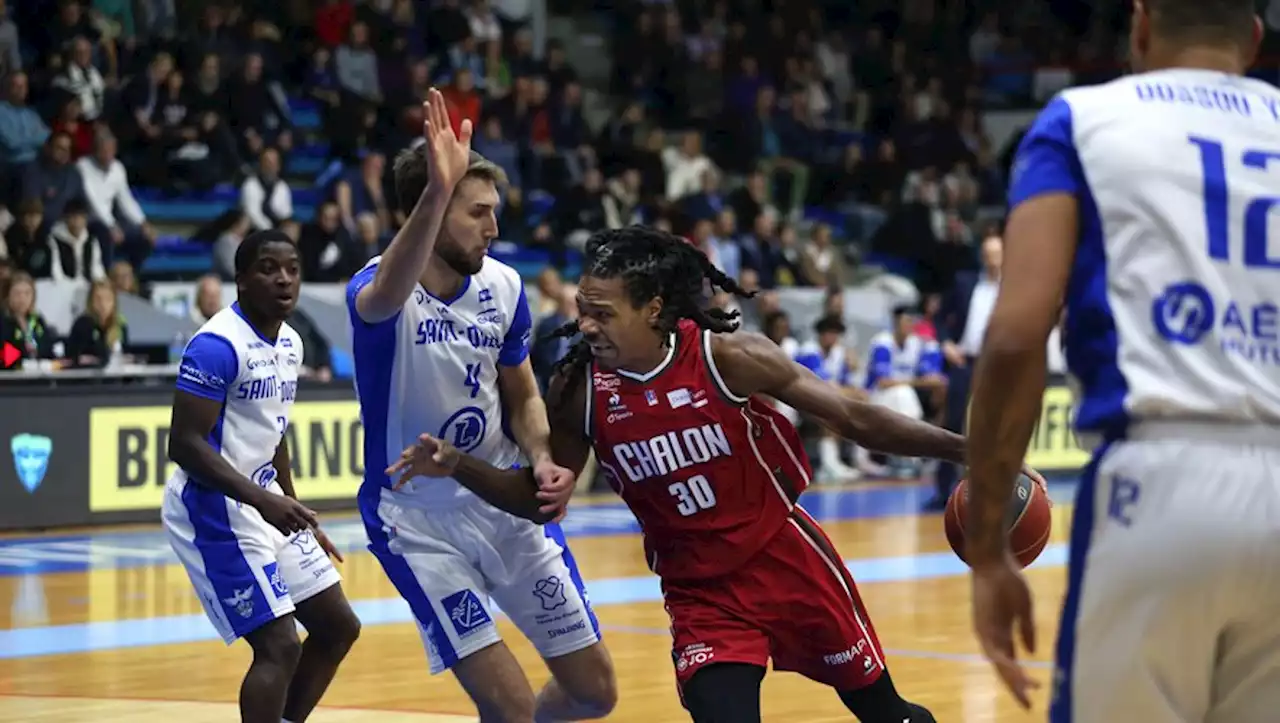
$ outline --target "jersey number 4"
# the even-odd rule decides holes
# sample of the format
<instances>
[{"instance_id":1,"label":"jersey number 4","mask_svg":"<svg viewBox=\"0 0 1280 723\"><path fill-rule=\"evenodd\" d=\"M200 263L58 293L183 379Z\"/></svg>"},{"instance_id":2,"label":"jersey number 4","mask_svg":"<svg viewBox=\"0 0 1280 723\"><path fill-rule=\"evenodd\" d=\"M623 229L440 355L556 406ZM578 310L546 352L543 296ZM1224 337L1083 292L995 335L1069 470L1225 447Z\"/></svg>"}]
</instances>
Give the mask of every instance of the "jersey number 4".
<instances>
[{"instance_id":1,"label":"jersey number 4","mask_svg":"<svg viewBox=\"0 0 1280 723\"><path fill-rule=\"evenodd\" d=\"M1202 165L1204 206L1209 257L1219 261L1230 261L1230 202L1226 151L1220 141L1190 135L1189 141L1199 149ZM1249 200L1244 212L1243 227L1244 266L1248 268L1267 268L1280 269L1280 258L1271 258L1268 254L1268 225L1270 212L1280 206L1280 197L1257 197ZM1280 151L1245 150L1240 160L1243 169L1234 172L1265 173L1271 163L1280 169Z\"/></svg>"},{"instance_id":2,"label":"jersey number 4","mask_svg":"<svg viewBox=\"0 0 1280 723\"><path fill-rule=\"evenodd\" d=\"M677 499L677 509L681 515L687 517L716 506L717 500L708 479L702 475L696 475L685 481L679 481L671 483L668 488L670 494Z\"/></svg>"},{"instance_id":3,"label":"jersey number 4","mask_svg":"<svg viewBox=\"0 0 1280 723\"><path fill-rule=\"evenodd\" d=\"M470 398L476 398L481 387L480 375L481 373L481 364L477 363L470 363L466 365L466 370L464 382L464 386L470 389Z\"/></svg>"}]
</instances>

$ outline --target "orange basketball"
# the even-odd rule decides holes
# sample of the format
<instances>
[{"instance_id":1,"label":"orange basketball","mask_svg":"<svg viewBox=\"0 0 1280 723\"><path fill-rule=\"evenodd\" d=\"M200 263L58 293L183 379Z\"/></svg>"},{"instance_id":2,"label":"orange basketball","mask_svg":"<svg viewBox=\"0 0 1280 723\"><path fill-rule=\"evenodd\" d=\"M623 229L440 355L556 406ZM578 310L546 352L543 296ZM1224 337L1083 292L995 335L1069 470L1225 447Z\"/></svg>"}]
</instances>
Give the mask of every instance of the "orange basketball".
<instances>
[{"instance_id":1,"label":"orange basketball","mask_svg":"<svg viewBox=\"0 0 1280 723\"><path fill-rule=\"evenodd\" d=\"M1006 513L1006 527L1008 531L1011 551L1023 567L1030 565L1041 553L1048 542L1052 530L1051 510L1048 498L1043 489L1026 475L1020 475ZM956 487L949 498L944 515L944 525L946 536L953 550L961 559L965 561L965 535L964 526L968 518L967 506L969 499L967 480L962 480Z\"/></svg>"}]
</instances>

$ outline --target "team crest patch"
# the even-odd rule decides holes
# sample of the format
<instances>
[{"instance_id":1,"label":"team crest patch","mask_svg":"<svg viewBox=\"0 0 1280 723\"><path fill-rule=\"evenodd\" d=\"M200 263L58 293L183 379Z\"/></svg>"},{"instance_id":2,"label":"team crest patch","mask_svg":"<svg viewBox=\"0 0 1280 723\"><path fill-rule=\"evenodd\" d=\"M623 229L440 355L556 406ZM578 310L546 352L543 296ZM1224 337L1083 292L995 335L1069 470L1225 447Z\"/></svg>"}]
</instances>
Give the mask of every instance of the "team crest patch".
<instances>
[{"instance_id":1,"label":"team crest patch","mask_svg":"<svg viewBox=\"0 0 1280 723\"><path fill-rule=\"evenodd\" d=\"M460 591L443 598L442 605L447 612L456 631L459 636L466 636L480 628L492 623L492 619L475 593L470 589Z\"/></svg>"},{"instance_id":2,"label":"team crest patch","mask_svg":"<svg viewBox=\"0 0 1280 723\"><path fill-rule=\"evenodd\" d=\"M544 610L548 611L553 610L567 603L564 585L557 576L551 576L540 580L534 585L533 593L540 601Z\"/></svg>"}]
</instances>

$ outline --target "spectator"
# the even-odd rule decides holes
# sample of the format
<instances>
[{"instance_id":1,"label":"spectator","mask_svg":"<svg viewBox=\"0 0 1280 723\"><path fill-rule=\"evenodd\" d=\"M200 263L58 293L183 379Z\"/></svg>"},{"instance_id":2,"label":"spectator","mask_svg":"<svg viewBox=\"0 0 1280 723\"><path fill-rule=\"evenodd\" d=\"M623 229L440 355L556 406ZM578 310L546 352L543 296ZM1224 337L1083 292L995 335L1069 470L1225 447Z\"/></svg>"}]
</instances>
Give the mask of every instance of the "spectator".
<instances>
[{"instance_id":1,"label":"spectator","mask_svg":"<svg viewBox=\"0 0 1280 723\"><path fill-rule=\"evenodd\" d=\"M77 162L77 167L92 215L91 222L95 233L117 253L121 254L138 268L149 254L155 239L155 234L130 188L127 172L122 163L116 158L117 142L113 134L104 125L96 132L94 154Z\"/></svg>"},{"instance_id":2,"label":"spectator","mask_svg":"<svg viewBox=\"0 0 1280 723\"><path fill-rule=\"evenodd\" d=\"M769 200L768 181L764 173L756 169L747 176L745 184L729 194L728 203L735 213L738 223L744 227L755 228L757 217L766 212L776 218L777 210Z\"/></svg>"},{"instance_id":3,"label":"spectator","mask_svg":"<svg viewBox=\"0 0 1280 723\"><path fill-rule=\"evenodd\" d=\"M720 190L720 175L714 167L709 167L703 171L699 190L680 199L683 211L691 218L709 218L717 216L726 209L726 199Z\"/></svg>"},{"instance_id":4,"label":"spectator","mask_svg":"<svg viewBox=\"0 0 1280 723\"><path fill-rule=\"evenodd\" d=\"M6 98L0 105L0 160L6 173L20 172L22 167L34 161L40 148L45 144L50 135L50 131L36 111L27 104L29 92L29 80L26 73L18 70L9 74L6 79Z\"/></svg>"},{"instance_id":5,"label":"spectator","mask_svg":"<svg viewBox=\"0 0 1280 723\"><path fill-rule=\"evenodd\" d=\"M442 49L452 47L470 34L470 24L467 17L460 8L459 0L441 0L436 2L427 15L425 25L427 29L427 47L435 49Z\"/></svg>"},{"instance_id":6,"label":"spectator","mask_svg":"<svg viewBox=\"0 0 1280 723\"><path fill-rule=\"evenodd\" d=\"M44 221L44 210L38 198L24 199L17 207L16 220L5 230L3 239L4 253L0 255L11 260L17 269L27 272L36 278L49 278L52 274L52 256Z\"/></svg>"},{"instance_id":7,"label":"spectator","mask_svg":"<svg viewBox=\"0 0 1280 723\"><path fill-rule=\"evenodd\" d=\"M536 284L538 291L536 308L533 310L535 318L540 318L548 314L554 313L560 302L560 295L564 285L563 279L556 269L549 267L544 267L537 277Z\"/></svg>"},{"instance_id":8,"label":"spectator","mask_svg":"<svg viewBox=\"0 0 1280 723\"><path fill-rule=\"evenodd\" d=\"M467 20L471 36L481 43L501 47L502 37L502 28L491 8L488 0L471 0L466 11Z\"/></svg>"},{"instance_id":9,"label":"spectator","mask_svg":"<svg viewBox=\"0 0 1280 723\"><path fill-rule=\"evenodd\" d=\"M557 207L556 212L558 217L556 223L559 233L565 237L569 245L578 248L584 247L588 235L607 227L607 213L605 205L605 192L602 174L598 169L592 168L587 171L582 184L569 190Z\"/></svg>"},{"instance_id":10,"label":"spectator","mask_svg":"<svg viewBox=\"0 0 1280 723\"><path fill-rule=\"evenodd\" d=\"M711 122L722 117L725 105L725 82L723 68L723 57L718 50L712 50L705 54L689 72L685 82L685 98L684 103L691 121L700 127L707 128Z\"/></svg>"},{"instance_id":11,"label":"spectator","mask_svg":"<svg viewBox=\"0 0 1280 723\"><path fill-rule=\"evenodd\" d=\"M853 384L853 370L850 362L851 355L842 343L847 330L843 321L839 315L825 315L814 324L815 339L801 346L796 355L795 360L825 380L847 392ZM828 432L824 431L818 444L819 458L818 478L826 483L858 478L858 471L846 464L841 455L841 440Z\"/></svg>"},{"instance_id":12,"label":"spectator","mask_svg":"<svg viewBox=\"0 0 1280 723\"><path fill-rule=\"evenodd\" d=\"M471 75L472 86L482 91L485 90L486 73L485 60L477 41L474 37L467 36L448 50L447 55L448 66L454 78L463 70L468 71Z\"/></svg>"},{"instance_id":13,"label":"spectator","mask_svg":"<svg viewBox=\"0 0 1280 723\"><path fill-rule=\"evenodd\" d=\"M88 296L89 302L84 313L75 320L66 342L67 356L76 367L103 367L123 359L129 344L129 332L127 322L119 311L117 293L109 281L102 279L92 283Z\"/></svg>"},{"instance_id":14,"label":"spectator","mask_svg":"<svg viewBox=\"0 0 1280 723\"><path fill-rule=\"evenodd\" d=\"M293 139L284 109L279 104L276 98L283 94L272 89L263 73L263 59L260 53L249 53L245 58L240 77L230 87L230 125L239 132L238 142L242 151L252 156L258 156L266 146L274 146L287 153L292 147Z\"/></svg>"},{"instance_id":15,"label":"spectator","mask_svg":"<svg viewBox=\"0 0 1280 723\"><path fill-rule=\"evenodd\" d=\"M46 144L45 151L36 162L26 167L21 186L21 199L38 199L42 204L46 219L61 219L65 205L72 199L83 199L85 194L82 179L75 165L71 163L72 139L64 133L52 133Z\"/></svg>"},{"instance_id":16,"label":"spectator","mask_svg":"<svg viewBox=\"0 0 1280 723\"><path fill-rule=\"evenodd\" d=\"M241 209L248 217L254 229L263 230L274 228L283 221L291 219L293 215L292 192L287 183L280 178L281 168L280 154L275 148L267 147L260 152L258 172L246 178L241 187L240 202Z\"/></svg>"},{"instance_id":17,"label":"spectator","mask_svg":"<svg viewBox=\"0 0 1280 723\"><path fill-rule=\"evenodd\" d=\"M45 14L35 18L44 32L43 42L37 42L37 56L45 58L52 69L67 66L62 54L70 49L77 39L84 39L88 45L91 54L98 49L100 34L84 11L84 7L79 0L58 0L57 14L51 21ZM37 9L46 9L49 3L41 3L45 7Z\"/></svg>"},{"instance_id":18,"label":"spectator","mask_svg":"<svg viewBox=\"0 0 1280 723\"><path fill-rule=\"evenodd\" d=\"M894 310L892 330L879 333L871 341L865 385L872 402L914 419L925 419L925 402L930 409L936 408L947 383L942 373L942 355L937 343L920 338L912 333L917 318L910 309L899 307ZM920 469L917 463L910 460L896 459L889 464L894 476L908 478L918 476Z\"/></svg>"},{"instance_id":19,"label":"spectator","mask_svg":"<svg viewBox=\"0 0 1280 723\"><path fill-rule=\"evenodd\" d=\"M5 0L0 0L0 75L8 75L19 72L23 69L23 62L18 27L10 16L8 4Z\"/></svg>"},{"instance_id":20,"label":"spectator","mask_svg":"<svg viewBox=\"0 0 1280 723\"><path fill-rule=\"evenodd\" d=\"M560 287L556 292L554 310L540 319L535 327L533 347L530 352L530 360L540 388L545 394L549 386L555 364L563 358L568 349L577 339L577 334L569 338L552 336L555 331L569 322L577 319L577 285L568 284Z\"/></svg>"},{"instance_id":21,"label":"spectator","mask_svg":"<svg viewBox=\"0 0 1280 723\"><path fill-rule=\"evenodd\" d=\"M509 188L523 189L518 146L504 136L501 120L497 115L490 115L485 120L473 142L473 148L484 157L501 167L507 175Z\"/></svg>"},{"instance_id":22,"label":"spectator","mask_svg":"<svg viewBox=\"0 0 1280 723\"><path fill-rule=\"evenodd\" d=\"M76 161L93 152L96 124L84 121L79 97L62 92L58 92L62 99L51 128L52 132L63 133L70 137L72 142L71 158Z\"/></svg>"},{"instance_id":23,"label":"spectator","mask_svg":"<svg viewBox=\"0 0 1280 723\"><path fill-rule=\"evenodd\" d=\"M736 279L740 276L741 268L741 252L739 247L734 241L727 241L716 237L714 223L709 219L698 219L694 223L690 238L691 243L704 253L711 262L715 266L731 278Z\"/></svg>"},{"instance_id":24,"label":"spectator","mask_svg":"<svg viewBox=\"0 0 1280 723\"><path fill-rule=\"evenodd\" d=\"M357 215L356 222L356 232L352 252L349 259L350 263L347 273L340 276L339 281L349 279L363 264L373 257L381 253L383 246L383 229L376 215L368 212Z\"/></svg>"},{"instance_id":25,"label":"spectator","mask_svg":"<svg viewBox=\"0 0 1280 723\"><path fill-rule=\"evenodd\" d=\"M96 121L104 110L106 85L101 74L93 64L93 46L85 37L77 37L71 44L70 61L54 79L53 86L79 97L83 119L87 121Z\"/></svg>"},{"instance_id":26,"label":"spectator","mask_svg":"<svg viewBox=\"0 0 1280 723\"><path fill-rule=\"evenodd\" d=\"M483 98L476 89L475 82L475 73L471 68L463 67L456 70L450 83L442 92L448 105L450 120L455 133L460 132L461 123L465 120L470 120L474 129L480 125L480 115L483 105Z\"/></svg>"},{"instance_id":27,"label":"spectator","mask_svg":"<svg viewBox=\"0 0 1280 723\"><path fill-rule=\"evenodd\" d=\"M812 229L810 242L804 246L802 266L803 274L808 284L826 287L843 287L849 283L849 273L843 257L843 250L832 242L832 229L825 224L817 224Z\"/></svg>"},{"instance_id":28,"label":"spectator","mask_svg":"<svg viewBox=\"0 0 1280 723\"><path fill-rule=\"evenodd\" d=\"M374 214L381 228L391 228L391 215L384 188L385 156L378 152L370 152L361 159L359 168L346 172L334 187L334 197L341 212L342 222L349 231L355 229L355 218L362 214L369 213Z\"/></svg>"},{"instance_id":29,"label":"spectator","mask_svg":"<svg viewBox=\"0 0 1280 723\"><path fill-rule=\"evenodd\" d=\"M135 75L124 88L121 100L128 117L121 124L124 128L123 133L126 146L145 151L153 145L159 145L162 132L161 119L155 112L162 101L161 97L167 81L174 68L173 57L164 51L155 55L147 66L146 72Z\"/></svg>"},{"instance_id":30,"label":"spectator","mask_svg":"<svg viewBox=\"0 0 1280 723\"><path fill-rule=\"evenodd\" d=\"M354 8L350 0L326 0L316 9L313 23L316 35L323 45L329 48L336 48L346 36L354 18Z\"/></svg>"},{"instance_id":31,"label":"spectator","mask_svg":"<svg viewBox=\"0 0 1280 723\"><path fill-rule=\"evenodd\" d=\"M48 243L51 256L51 279L60 282L70 281L84 283L100 281L106 279L106 269L102 242L93 236L89 228L89 206L84 200L77 198L67 202L63 208L61 220L53 224L49 232Z\"/></svg>"},{"instance_id":32,"label":"spectator","mask_svg":"<svg viewBox=\"0 0 1280 723\"><path fill-rule=\"evenodd\" d=\"M701 192L706 170L715 170L715 166L707 156L702 153L702 135L694 131L684 133L679 148L663 148L661 156L666 175L665 196L668 201L676 201L688 195Z\"/></svg>"},{"instance_id":33,"label":"spectator","mask_svg":"<svg viewBox=\"0 0 1280 723\"><path fill-rule=\"evenodd\" d=\"M365 259L360 259L351 234L343 223L339 204L330 201L323 204L318 208L314 219L303 225L299 241L299 252L303 279L307 281L326 282L332 283L351 275ZM352 228L356 225L353 219Z\"/></svg>"},{"instance_id":34,"label":"spectator","mask_svg":"<svg viewBox=\"0 0 1280 723\"><path fill-rule=\"evenodd\" d=\"M639 171L633 168L627 168L620 176L609 180L603 200L607 228L616 229L641 223L643 219L641 208L641 177Z\"/></svg>"},{"instance_id":35,"label":"spectator","mask_svg":"<svg viewBox=\"0 0 1280 723\"><path fill-rule=\"evenodd\" d=\"M369 26L362 22L356 22L350 26L348 42L339 46L334 53L334 67L340 89L349 96L349 100L376 105L383 101L378 69L378 57L369 43Z\"/></svg>"},{"instance_id":36,"label":"spectator","mask_svg":"<svg viewBox=\"0 0 1280 723\"><path fill-rule=\"evenodd\" d=\"M127 260L118 260L112 263L108 271L108 278L118 294L128 294L136 296L140 295L140 286L133 266Z\"/></svg>"},{"instance_id":37,"label":"spectator","mask_svg":"<svg viewBox=\"0 0 1280 723\"><path fill-rule=\"evenodd\" d=\"M223 286L220 278L213 274L206 274L197 281L195 298L189 312L190 319L198 325L202 325L223 308Z\"/></svg>"},{"instance_id":38,"label":"spectator","mask_svg":"<svg viewBox=\"0 0 1280 723\"><path fill-rule=\"evenodd\" d=\"M241 211L236 211L231 220L218 236L213 245L213 264L214 270L224 281L233 281L235 277L235 253L243 239L253 228L249 215Z\"/></svg>"},{"instance_id":39,"label":"spectator","mask_svg":"<svg viewBox=\"0 0 1280 723\"><path fill-rule=\"evenodd\" d=\"M56 356L57 335L37 309L36 302L36 283L29 273L17 270L9 280L3 312L0 316L0 345L8 344L19 350L19 360L36 360L51 359Z\"/></svg>"}]
</instances>

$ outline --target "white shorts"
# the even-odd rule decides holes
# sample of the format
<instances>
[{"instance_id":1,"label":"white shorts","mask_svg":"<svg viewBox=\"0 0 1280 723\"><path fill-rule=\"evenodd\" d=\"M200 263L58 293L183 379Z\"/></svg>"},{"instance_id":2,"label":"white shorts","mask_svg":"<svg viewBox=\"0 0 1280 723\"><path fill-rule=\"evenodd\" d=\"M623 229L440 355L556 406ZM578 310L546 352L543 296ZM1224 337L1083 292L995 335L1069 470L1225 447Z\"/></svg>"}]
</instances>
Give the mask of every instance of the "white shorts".
<instances>
[{"instance_id":1,"label":"white shorts","mask_svg":"<svg viewBox=\"0 0 1280 723\"><path fill-rule=\"evenodd\" d=\"M1280 718L1280 431L1167 424L1142 424L1125 439L1100 448L1082 477L1072 529L1068 587L1057 649L1054 700L1049 712L1052 723L1273 723Z\"/></svg>"},{"instance_id":2,"label":"white shorts","mask_svg":"<svg viewBox=\"0 0 1280 723\"><path fill-rule=\"evenodd\" d=\"M600 640L599 626L575 562L557 524L541 526L493 508L477 499L458 508L429 512L401 505L362 490L360 505L372 551L401 595L410 605L426 647L432 675L443 672L470 655L500 641L490 599L514 622L545 659L562 656L591 646Z\"/></svg>"},{"instance_id":3,"label":"white shorts","mask_svg":"<svg viewBox=\"0 0 1280 723\"><path fill-rule=\"evenodd\" d=\"M341 576L309 530L287 537L264 520L256 508L241 504L195 482L185 482L180 491L172 484L167 487L162 506L162 522L172 547L185 568L208 617L227 644L274 620L293 612L296 605L340 582Z\"/></svg>"}]
</instances>

